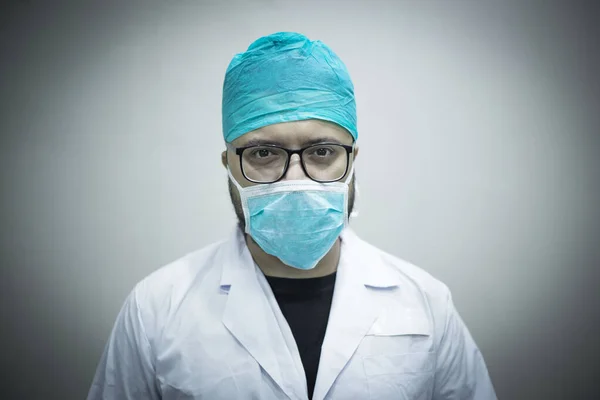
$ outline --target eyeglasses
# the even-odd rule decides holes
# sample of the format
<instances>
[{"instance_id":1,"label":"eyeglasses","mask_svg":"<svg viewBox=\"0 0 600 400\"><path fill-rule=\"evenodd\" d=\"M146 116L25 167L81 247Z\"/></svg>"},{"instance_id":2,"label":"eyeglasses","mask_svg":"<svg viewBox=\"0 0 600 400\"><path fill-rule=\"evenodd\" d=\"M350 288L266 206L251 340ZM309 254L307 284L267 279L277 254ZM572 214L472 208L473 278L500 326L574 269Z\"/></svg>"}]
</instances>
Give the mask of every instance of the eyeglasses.
<instances>
[{"instance_id":1,"label":"eyeglasses","mask_svg":"<svg viewBox=\"0 0 600 400\"><path fill-rule=\"evenodd\" d=\"M284 177L288 169L290 159L293 154L299 155L304 173L311 179L317 182L323 183L339 181L345 176L348 170L350 155L353 151L353 146L336 143L321 143L294 150L274 145L256 145L237 148L230 146L240 158L240 165L242 173L247 180L256 183L275 183Z\"/></svg>"}]
</instances>

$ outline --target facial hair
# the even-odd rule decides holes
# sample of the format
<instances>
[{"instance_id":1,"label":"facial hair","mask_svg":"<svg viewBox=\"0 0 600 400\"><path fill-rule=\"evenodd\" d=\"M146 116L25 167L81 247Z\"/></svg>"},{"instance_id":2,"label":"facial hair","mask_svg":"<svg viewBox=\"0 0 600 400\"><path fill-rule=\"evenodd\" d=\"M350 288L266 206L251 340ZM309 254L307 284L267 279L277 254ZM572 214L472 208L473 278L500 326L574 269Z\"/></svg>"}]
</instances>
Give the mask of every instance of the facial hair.
<instances>
[{"instance_id":1,"label":"facial hair","mask_svg":"<svg viewBox=\"0 0 600 400\"><path fill-rule=\"evenodd\" d=\"M240 197L238 190L229 177L228 184L230 198L236 214L238 222L238 226L242 232L245 232L245 217L244 215ZM349 185L348 196L348 215L351 215L353 210L355 199L355 181L356 175L354 174Z\"/></svg>"}]
</instances>

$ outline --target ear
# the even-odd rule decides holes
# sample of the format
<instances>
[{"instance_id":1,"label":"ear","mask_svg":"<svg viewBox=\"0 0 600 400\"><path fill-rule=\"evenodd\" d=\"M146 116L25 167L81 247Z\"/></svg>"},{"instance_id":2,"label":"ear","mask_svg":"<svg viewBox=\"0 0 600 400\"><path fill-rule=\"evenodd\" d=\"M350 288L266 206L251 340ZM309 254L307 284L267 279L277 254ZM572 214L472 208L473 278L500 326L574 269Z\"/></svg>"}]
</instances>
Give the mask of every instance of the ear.
<instances>
[{"instance_id":1,"label":"ear","mask_svg":"<svg viewBox=\"0 0 600 400\"><path fill-rule=\"evenodd\" d=\"M228 165L227 158L227 150L226 150L222 152L221 157L222 164L226 169Z\"/></svg>"},{"instance_id":2,"label":"ear","mask_svg":"<svg viewBox=\"0 0 600 400\"><path fill-rule=\"evenodd\" d=\"M356 146L353 151L353 158L355 161L358 156L359 151L359 147L357 146Z\"/></svg>"}]
</instances>

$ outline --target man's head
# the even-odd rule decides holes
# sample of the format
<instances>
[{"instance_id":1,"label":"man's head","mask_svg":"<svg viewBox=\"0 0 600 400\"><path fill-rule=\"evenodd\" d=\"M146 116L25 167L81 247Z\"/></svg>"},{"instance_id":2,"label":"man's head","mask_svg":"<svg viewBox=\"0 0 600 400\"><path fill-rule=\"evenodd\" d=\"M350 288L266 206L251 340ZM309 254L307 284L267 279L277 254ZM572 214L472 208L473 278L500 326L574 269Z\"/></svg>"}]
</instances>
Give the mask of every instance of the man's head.
<instances>
[{"instance_id":1,"label":"man's head","mask_svg":"<svg viewBox=\"0 0 600 400\"><path fill-rule=\"evenodd\" d=\"M310 269L331 247L345 225L354 205L355 190L354 163L358 150L356 143L358 136L353 85L345 65L329 47L319 41L312 41L299 33L281 32L260 38L250 45L246 52L235 55L227 69L223 89L222 115L223 133L227 149L222 155L222 162L230 171L229 191L241 228L248 231L266 253L276 256L289 265L302 269ZM246 228L246 218L251 220Z\"/></svg>"}]
</instances>

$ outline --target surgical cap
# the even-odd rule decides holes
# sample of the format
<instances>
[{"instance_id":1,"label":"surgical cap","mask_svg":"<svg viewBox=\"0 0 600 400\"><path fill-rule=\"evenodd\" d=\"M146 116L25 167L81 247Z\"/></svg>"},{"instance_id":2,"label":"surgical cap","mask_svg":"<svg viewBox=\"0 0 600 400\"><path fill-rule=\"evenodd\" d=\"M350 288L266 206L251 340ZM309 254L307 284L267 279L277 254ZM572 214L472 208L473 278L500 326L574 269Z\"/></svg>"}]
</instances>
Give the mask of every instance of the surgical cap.
<instances>
[{"instance_id":1,"label":"surgical cap","mask_svg":"<svg viewBox=\"0 0 600 400\"><path fill-rule=\"evenodd\" d=\"M227 69L223 86L222 115L223 134L226 142L230 142L250 131L272 124L284 122L311 119L318 119L333 122L346 129L356 141L358 136L354 88L346 67L336 54L326 45L320 41L312 41L302 34L290 32L279 32L260 38L251 44L246 51L235 55Z\"/></svg>"}]
</instances>

